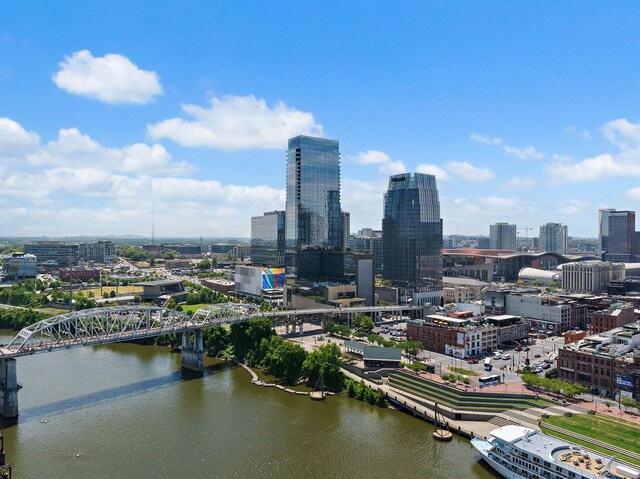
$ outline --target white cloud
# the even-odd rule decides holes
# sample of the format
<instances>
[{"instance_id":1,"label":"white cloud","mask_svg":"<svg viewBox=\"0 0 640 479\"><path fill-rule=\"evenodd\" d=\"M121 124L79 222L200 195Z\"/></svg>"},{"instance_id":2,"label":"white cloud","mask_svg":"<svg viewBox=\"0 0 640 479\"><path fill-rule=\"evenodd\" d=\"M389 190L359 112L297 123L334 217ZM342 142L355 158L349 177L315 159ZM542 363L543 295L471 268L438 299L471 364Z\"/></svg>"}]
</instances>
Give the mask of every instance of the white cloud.
<instances>
[{"instance_id":1,"label":"white cloud","mask_svg":"<svg viewBox=\"0 0 640 479\"><path fill-rule=\"evenodd\" d=\"M390 156L383 152L375 150L370 150L368 151L359 153L356 158L356 162L363 165L372 165L370 164L379 165L384 164L392 161Z\"/></svg>"},{"instance_id":2,"label":"white cloud","mask_svg":"<svg viewBox=\"0 0 640 479\"><path fill-rule=\"evenodd\" d=\"M587 209L588 203L575 199L571 199L565 206L559 208L559 212L563 214L573 216L581 214Z\"/></svg>"},{"instance_id":3,"label":"white cloud","mask_svg":"<svg viewBox=\"0 0 640 479\"><path fill-rule=\"evenodd\" d=\"M568 163L557 163L548 166L546 170L551 184L560 185L567 183L573 183L586 182L600 180L618 176L640 176L640 155L635 162L629 162L611 154L607 153L592 158L588 158L580 162Z\"/></svg>"},{"instance_id":4,"label":"white cloud","mask_svg":"<svg viewBox=\"0 0 640 479\"><path fill-rule=\"evenodd\" d=\"M399 160L394 160L386 153L376 150L369 150L365 152L361 152L353 158L358 164L365 165L375 165L379 166L379 173L386 175L393 175L407 172L405 164Z\"/></svg>"},{"instance_id":5,"label":"white cloud","mask_svg":"<svg viewBox=\"0 0 640 479\"><path fill-rule=\"evenodd\" d=\"M474 166L467 162L450 162L445 165L445 170L468 181L485 181L494 177L493 172L487 168L479 168Z\"/></svg>"},{"instance_id":6,"label":"white cloud","mask_svg":"<svg viewBox=\"0 0 640 479\"><path fill-rule=\"evenodd\" d=\"M507 145L503 145L503 151L507 154L513 155L522 160L533 160L545 158L545 154L537 151L534 147L529 145L524 148L518 148Z\"/></svg>"},{"instance_id":7,"label":"white cloud","mask_svg":"<svg viewBox=\"0 0 640 479\"><path fill-rule=\"evenodd\" d=\"M434 175L438 181L445 181L450 178L445 170L438 166L433 164L421 164L417 166L416 171L420 173L429 174Z\"/></svg>"},{"instance_id":8,"label":"white cloud","mask_svg":"<svg viewBox=\"0 0 640 479\"><path fill-rule=\"evenodd\" d=\"M144 173L156 175L161 174L173 174L182 175L192 170L190 165L185 162L175 162L165 148L159 144L150 145L139 143L126 146L122 148L104 147L87 135L83 134L76 128L60 129L58 138L42 146L35 151L27 155L26 159L29 164L46 167L57 166L73 166L82 167L90 165L111 171Z\"/></svg>"},{"instance_id":9,"label":"white cloud","mask_svg":"<svg viewBox=\"0 0 640 479\"><path fill-rule=\"evenodd\" d=\"M505 182L501 185L502 189L508 191L530 191L536 186L537 182L534 178L513 177Z\"/></svg>"},{"instance_id":10,"label":"white cloud","mask_svg":"<svg viewBox=\"0 0 640 479\"><path fill-rule=\"evenodd\" d=\"M181 109L192 119L173 118L148 126L148 134L155 139L168 138L184 146L193 147L208 147L226 150L235 150L249 148L285 148L289 137L301 134L321 136L323 131L322 126L316 123L311 113L296 110L280 102L271 107L267 105L266 101L252 96L226 96L221 98L212 97L210 108L204 108L196 105L184 104Z\"/></svg>"},{"instance_id":11,"label":"white cloud","mask_svg":"<svg viewBox=\"0 0 640 479\"><path fill-rule=\"evenodd\" d=\"M351 232L367 227L371 227L377 229L381 228L381 223L383 212L383 195L388 186L388 179L379 179L371 181L362 181L344 177L341 181L341 203L344 210L351 213Z\"/></svg>"},{"instance_id":12,"label":"white cloud","mask_svg":"<svg viewBox=\"0 0 640 479\"><path fill-rule=\"evenodd\" d=\"M20 124L8 118L4 117L0 119L0 156L10 156L23 154L34 150L38 145L40 141L39 136L35 133L26 131Z\"/></svg>"},{"instance_id":13,"label":"white cloud","mask_svg":"<svg viewBox=\"0 0 640 479\"><path fill-rule=\"evenodd\" d=\"M469 136L469 139L477 143L491 145L502 145L502 139L498 137L491 137L484 135L474 133Z\"/></svg>"},{"instance_id":14,"label":"white cloud","mask_svg":"<svg viewBox=\"0 0 640 479\"><path fill-rule=\"evenodd\" d=\"M92 98L110 104L146 104L152 101L154 97L162 94L163 90L160 84L158 75L152 71L146 71L139 68L126 57L118 54L108 54L103 57L94 57L89 50L81 50L68 56L59 64L60 69L52 78L55 84L60 88L70 93Z\"/></svg>"},{"instance_id":15,"label":"white cloud","mask_svg":"<svg viewBox=\"0 0 640 479\"><path fill-rule=\"evenodd\" d=\"M640 147L640 123L634 124L625 119L617 119L604 124L601 130L606 139L615 145L623 149L632 149Z\"/></svg>"}]
</instances>

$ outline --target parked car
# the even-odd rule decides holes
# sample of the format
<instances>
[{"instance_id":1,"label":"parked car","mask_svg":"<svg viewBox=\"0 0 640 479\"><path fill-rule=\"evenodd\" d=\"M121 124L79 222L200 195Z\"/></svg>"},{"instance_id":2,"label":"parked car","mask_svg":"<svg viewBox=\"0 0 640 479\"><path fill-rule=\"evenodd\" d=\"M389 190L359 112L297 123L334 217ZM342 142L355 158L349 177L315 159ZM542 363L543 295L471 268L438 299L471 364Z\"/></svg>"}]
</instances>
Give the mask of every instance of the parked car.
<instances>
[{"instance_id":1,"label":"parked car","mask_svg":"<svg viewBox=\"0 0 640 479\"><path fill-rule=\"evenodd\" d=\"M468 364L477 364L478 362L478 360L474 358L470 358L467 360Z\"/></svg>"},{"instance_id":2,"label":"parked car","mask_svg":"<svg viewBox=\"0 0 640 479\"><path fill-rule=\"evenodd\" d=\"M511 359L511 355L509 354L502 354L501 359L506 360L507 360Z\"/></svg>"},{"instance_id":3,"label":"parked car","mask_svg":"<svg viewBox=\"0 0 640 479\"><path fill-rule=\"evenodd\" d=\"M523 349L523 351L528 352L530 350L529 346L525 346Z\"/></svg>"},{"instance_id":4,"label":"parked car","mask_svg":"<svg viewBox=\"0 0 640 479\"><path fill-rule=\"evenodd\" d=\"M540 358L541 356L541 354L535 354L534 357L536 358Z\"/></svg>"},{"instance_id":5,"label":"parked car","mask_svg":"<svg viewBox=\"0 0 640 479\"><path fill-rule=\"evenodd\" d=\"M549 369L551 366L551 364L545 362L544 364L543 362L542 368L545 369Z\"/></svg>"},{"instance_id":6,"label":"parked car","mask_svg":"<svg viewBox=\"0 0 640 479\"><path fill-rule=\"evenodd\" d=\"M534 369L534 372L536 373L540 373L544 370L543 369L542 367L538 367Z\"/></svg>"}]
</instances>

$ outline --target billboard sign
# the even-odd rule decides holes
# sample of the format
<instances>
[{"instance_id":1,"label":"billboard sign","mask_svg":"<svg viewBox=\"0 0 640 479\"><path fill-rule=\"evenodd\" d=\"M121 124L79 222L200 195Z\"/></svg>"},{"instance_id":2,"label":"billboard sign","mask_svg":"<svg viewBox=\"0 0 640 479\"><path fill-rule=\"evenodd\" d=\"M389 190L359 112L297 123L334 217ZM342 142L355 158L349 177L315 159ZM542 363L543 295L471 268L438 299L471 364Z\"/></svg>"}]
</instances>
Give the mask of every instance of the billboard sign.
<instances>
[{"instance_id":1,"label":"billboard sign","mask_svg":"<svg viewBox=\"0 0 640 479\"><path fill-rule=\"evenodd\" d=\"M262 268L262 289L277 289L282 288L285 282L285 268Z\"/></svg>"},{"instance_id":2,"label":"billboard sign","mask_svg":"<svg viewBox=\"0 0 640 479\"><path fill-rule=\"evenodd\" d=\"M633 389L634 387L634 378L630 376L624 376L616 375L616 386L619 387L629 388Z\"/></svg>"}]
</instances>

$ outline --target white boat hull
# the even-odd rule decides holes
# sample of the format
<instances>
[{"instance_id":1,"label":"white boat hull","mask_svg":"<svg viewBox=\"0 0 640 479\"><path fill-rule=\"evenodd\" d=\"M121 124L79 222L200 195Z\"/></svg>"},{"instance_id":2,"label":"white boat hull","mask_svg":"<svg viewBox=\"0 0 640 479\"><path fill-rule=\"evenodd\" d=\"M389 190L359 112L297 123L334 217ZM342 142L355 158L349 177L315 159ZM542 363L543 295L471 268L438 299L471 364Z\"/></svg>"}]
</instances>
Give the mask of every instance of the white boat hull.
<instances>
[{"instance_id":1,"label":"white boat hull","mask_svg":"<svg viewBox=\"0 0 640 479\"><path fill-rule=\"evenodd\" d=\"M491 459L488 454L491 444L487 441L476 438L471 440L471 443L474 447L482 456L485 461L497 472L503 477L509 479L526 479L525 476L520 475L515 472L508 469L507 468Z\"/></svg>"}]
</instances>

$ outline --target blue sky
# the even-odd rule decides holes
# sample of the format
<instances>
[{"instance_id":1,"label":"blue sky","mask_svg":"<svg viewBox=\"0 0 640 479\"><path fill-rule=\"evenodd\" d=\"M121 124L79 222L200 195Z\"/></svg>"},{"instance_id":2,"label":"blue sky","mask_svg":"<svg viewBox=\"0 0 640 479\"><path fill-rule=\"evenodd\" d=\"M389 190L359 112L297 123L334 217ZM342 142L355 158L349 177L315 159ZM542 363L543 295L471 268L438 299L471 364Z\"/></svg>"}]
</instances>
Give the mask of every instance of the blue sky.
<instances>
[{"instance_id":1,"label":"blue sky","mask_svg":"<svg viewBox=\"0 0 640 479\"><path fill-rule=\"evenodd\" d=\"M0 235L62 235L151 234L151 211L155 208L157 236L249 236L251 216L284 207L286 137L302 133L339 139L342 158L342 206L351 213L352 230L381 226L382 197L389 174L414 170L437 174L445 234L488 234L489 224L504 220L536 232L541 224L551 221L568 224L570 236L596 236L597 208L640 209L640 4L633 2L222 2L0 2Z\"/></svg>"}]
</instances>

